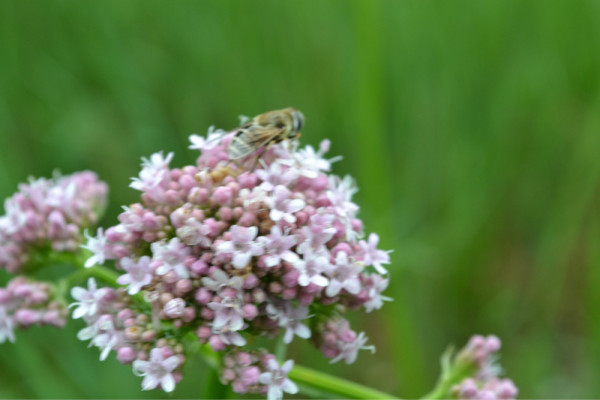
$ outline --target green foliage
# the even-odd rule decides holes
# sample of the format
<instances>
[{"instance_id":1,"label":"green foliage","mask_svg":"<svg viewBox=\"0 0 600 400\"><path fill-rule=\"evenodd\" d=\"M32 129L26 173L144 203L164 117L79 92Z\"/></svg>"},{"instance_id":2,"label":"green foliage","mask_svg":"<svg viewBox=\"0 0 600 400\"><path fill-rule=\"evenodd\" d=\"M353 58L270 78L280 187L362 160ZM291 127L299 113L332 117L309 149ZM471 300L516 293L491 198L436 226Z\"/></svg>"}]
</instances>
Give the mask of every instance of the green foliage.
<instances>
[{"instance_id":1,"label":"green foliage","mask_svg":"<svg viewBox=\"0 0 600 400\"><path fill-rule=\"evenodd\" d=\"M430 391L439 372L438 357L451 341L460 347L472 333L494 333L503 339L502 364L521 390L521 397L595 397L600 393L600 294L600 186L600 4L592 1L565 2L307 1L32 1L1 1L0 7L0 197L9 196L28 175L49 176L56 167L65 173L92 168L111 186L110 204L103 224L113 224L122 205L136 201L138 193L127 187L130 177L137 175L140 157L161 150L176 152L174 166L194 162L195 152L186 149L189 133L205 133L208 126L235 127L238 114L253 115L270 109L295 106L308 118L301 141L315 145L324 137L333 140L332 153L345 155L333 170L354 175L361 190L356 197L368 232L379 232L383 249L394 249L389 295L396 300L368 316L356 315L355 326L366 333L378 347L377 355L362 354L355 366L330 365L304 343L294 343L288 354L298 362L408 398ZM159 392L140 393L140 379L113 359L100 364L97 351L74 339L81 322L71 322L64 333L49 328L18 332L17 345L3 344L0 353L0 398L147 398L167 396ZM210 395L202 363L194 360L175 396L189 398Z\"/></svg>"}]
</instances>

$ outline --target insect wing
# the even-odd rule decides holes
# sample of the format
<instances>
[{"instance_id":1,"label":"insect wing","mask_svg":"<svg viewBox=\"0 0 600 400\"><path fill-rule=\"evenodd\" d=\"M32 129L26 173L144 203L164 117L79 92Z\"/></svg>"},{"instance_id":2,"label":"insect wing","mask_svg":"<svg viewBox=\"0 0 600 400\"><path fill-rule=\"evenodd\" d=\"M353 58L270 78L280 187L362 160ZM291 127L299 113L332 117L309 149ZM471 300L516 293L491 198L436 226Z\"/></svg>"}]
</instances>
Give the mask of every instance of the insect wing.
<instances>
[{"instance_id":1,"label":"insect wing","mask_svg":"<svg viewBox=\"0 0 600 400\"><path fill-rule=\"evenodd\" d=\"M228 150L229 158L233 160L240 159L249 155L256 150L268 144L272 140L278 137L284 130L271 127L265 127L254 125L246 129L240 129L235 135L231 141Z\"/></svg>"}]
</instances>

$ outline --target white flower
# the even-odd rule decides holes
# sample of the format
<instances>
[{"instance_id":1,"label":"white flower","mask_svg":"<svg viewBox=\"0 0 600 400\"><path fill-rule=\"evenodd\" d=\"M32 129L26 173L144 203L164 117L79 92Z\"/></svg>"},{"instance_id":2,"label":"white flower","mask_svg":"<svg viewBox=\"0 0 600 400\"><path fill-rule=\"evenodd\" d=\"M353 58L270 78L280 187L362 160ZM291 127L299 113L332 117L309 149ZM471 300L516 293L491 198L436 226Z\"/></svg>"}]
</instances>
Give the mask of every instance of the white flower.
<instances>
[{"instance_id":1,"label":"white flower","mask_svg":"<svg viewBox=\"0 0 600 400\"><path fill-rule=\"evenodd\" d=\"M296 238L291 235L283 234L282 229L276 225L271 228L270 236L263 236L259 237L259 241L262 243L265 249L264 259L266 267L272 267L278 264L283 260L292 263L298 261L298 257L296 253L290 250L296 243Z\"/></svg>"},{"instance_id":2,"label":"white flower","mask_svg":"<svg viewBox=\"0 0 600 400\"><path fill-rule=\"evenodd\" d=\"M122 341L121 332L115 329L111 316L105 315L98 319L98 321L94 324L97 328L90 344L102 349L100 356L100 361L104 361L108 356L111 350L117 346ZM77 336L83 336L83 334Z\"/></svg>"},{"instance_id":3,"label":"white flower","mask_svg":"<svg viewBox=\"0 0 600 400\"><path fill-rule=\"evenodd\" d=\"M382 306L384 301L392 301L393 299L389 297L385 296L381 294L387 287L389 283L389 279L383 278L382 276L375 274L369 275L369 280L365 287L368 290L369 300L364 303L365 310L368 313L375 309L380 309Z\"/></svg>"},{"instance_id":4,"label":"white flower","mask_svg":"<svg viewBox=\"0 0 600 400\"><path fill-rule=\"evenodd\" d=\"M243 278L239 276L229 277L226 272L221 269L216 269L211 273L211 278L207 277L202 277L202 283L206 289L211 290L215 292L220 293L223 289L228 287L233 289L238 290L242 289L243 282Z\"/></svg>"},{"instance_id":5,"label":"white flower","mask_svg":"<svg viewBox=\"0 0 600 400\"><path fill-rule=\"evenodd\" d=\"M297 385L287 377L293 366L294 362L293 360L287 360L280 368L276 360L271 357L268 362L268 366L269 372L261 373L259 379L260 383L268 387L267 398L269 400L281 400L284 392L291 394L295 394L299 391Z\"/></svg>"},{"instance_id":6,"label":"white flower","mask_svg":"<svg viewBox=\"0 0 600 400\"><path fill-rule=\"evenodd\" d=\"M305 339L310 338L311 332L308 327L300 322L302 320L308 318L308 307L300 305L294 309L289 302L283 303L283 308L279 308L272 303L267 305L267 315L272 319L276 319L278 322L278 326L286 329L283 340L284 343L288 344L292 342L294 335L298 336Z\"/></svg>"},{"instance_id":7,"label":"white flower","mask_svg":"<svg viewBox=\"0 0 600 400\"><path fill-rule=\"evenodd\" d=\"M128 285L128 293L131 295L138 293L142 287L151 283L153 278L150 267L151 258L147 256L143 256L136 262L132 259L127 257L120 259L120 265L127 273L122 275L117 279L117 283L124 285Z\"/></svg>"},{"instance_id":8,"label":"white flower","mask_svg":"<svg viewBox=\"0 0 600 400\"><path fill-rule=\"evenodd\" d=\"M224 344L228 345L232 345L240 347L246 345L246 339L242 336L236 331L228 331L227 327L217 328L213 325L211 330L213 334L218 336Z\"/></svg>"},{"instance_id":9,"label":"white flower","mask_svg":"<svg viewBox=\"0 0 600 400\"><path fill-rule=\"evenodd\" d=\"M258 187L266 192L270 192L274 190L276 186L282 185L287 187L299 177L297 171L292 168L287 168L284 170L281 163L276 161L267 166L262 160L260 160L264 169L255 170L255 175L263 181Z\"/></svg>"},{"instance_id":10,"label":"white flower","mask_svg":"<svg viewBox=\"0 0 600 400\"><path fill-rule=\"evenodd\" d=\"M172 152L168 154L166 158L163 156L162 152L151 154L150 159L142 158L142 170L140 171L139 178L132 178L132 181L129 186L134 189L146 192L151 198L158 202L162 201L164 196L164 192L160 185L168 183L169 175L169 164L173 156Z\"/></svg>"},{"instance_id":11,"label":"white flower","mask_svg":"<svg viewBox=\"0 0 600 400\"><path fill-rule=\"evenodd\" d=\"M340 218L346 229L346 239L353 242L359 234L353 230L352 221L355 217L359 209L357 205L351 201L352 197L358 190L355 182L351 176L345 176L342 180L337 176L330 176L330 188L327 192L327 196L331 203L334 211Z\"/></svg>"},{"instance_id":12,"label":"white flower","mask_svg":"<svg viewBox=\"0 0 600 400\"><path fill-rule=\"evenodd\" d=\"M172 373L179 365L179 358L176 356L171 356L165 359L160 348L155 348L150 352L150 361L137 360L133 362L133 372L138 376L144 376L142 384L142 390L151 390L159 386L166 392L170 392L174 390L175 384L175 380Z\"/></svg>"},{"instance_id":13,"label":"white flower","mask_svg":"<svg viewBox=\"0 0 600 400\"><path fill-rule=\"evenodd\" d=\"M276 222L283 220L289 223L295 223L296 217L292 214L303 209L306 204L304 200L292 197L293 193L284 186L279 185L275 188L273 197L268 197L264 200L271 210L270 213L270 219Z\"/></svg>"},{"instance_id":14,"label":"white flower","mask_svg":"<svg viewBox=\"0 0 600 400\"><path fill-rule=\"evenodd\" d=\"M215 314L213 322L213 326L215 329L231 331L237 331L242 329L244 325L243 311L242 307L244 302L238 297L234 298L224 297L220 303L212 302L208 304L209 308L215 311Z\"/></svg>"},{"instance_id":15,"label":"white flower","mask_svg":"<svg viewBox=\"0 0 600 400\"><path fill-rule=\"evenodd\" d=\"M11 342L15 342L14 329L14 322L12 316L8 315L7 311L4 306L0 305L0 344L3 343L7 340Z\"/></svg>"},{"instance_id":16,"label":"white flower","mask_svg":"<svg viewBox=\"0 0 600 400\"><path fill-rule=\"evenodd\" d=\"M12 235L26 225L27 217L25 213L14 199L10 198L7 198L4 204L6 215L0 218L0 229L8 235Z\"/></svg>"},{"instance_id":17,"label":"white flower","mask_svg":"<svg viewBox=\"0 0 600 400\"><path fill-rule=\"evenodd\" d=\"M368 239L368 243L364 241L360 241L359 244L361 246L363 262L367 265L371 265L375 268L378 273L382 274L386 274L387 270L380 264L389 264L390 262L389 252L377 249L377 245L379 241L379 236L375 233L371 233Z\"/></svg>"},{"instance_id":18,"label":"white flower","mask_svg":"<svg viewBox=\"0 0 600 400\"><path fill-rule=\"evenodd\" d=\"M103 232L103 228L98 228L96 237L91 237L85 230L84 234L87 239L87 244L80 246L90 251L94 254L87 259L84 265L87 269L95 265L103 265L106 259L113 257L107 247L107 240Z\"/></svg>"},{"instance_id":19,"label":"white flower","mask_svg":"<svg viewBox=\"0 0 600 400\"><path fill-rule=\"evenodd\" d=\"M360 265L355 262L349 260L348 256L345 252L341 251L336 254L336 264L330 268L327 272L330 278L330 282L326 289L325 294L330 297L336 296L343 288L350 294L356 295L360 292L361 288L359 276L361 269Z\"/></svg>"},{"instance_id":20,"label":"white flower","mask_svg":"<svg viewBox=\"0 0 600 400\"><path fill-rule=\"evenodd\" d=\"M373 353L375 352L375 348L373 345L369 346L364 346L367 341L368 341L368 337L366 337L364 332L361 332L353 342L349 343L340 342L340 353L334 358L329 363L334 363L339 361L343 359L347 364L351 364L356 360L359 350L369 350Z\"/></svg>"},{"instance_id":21,"label":"white flower","mask_svg":"<svg viewBox=\"0 0 600 400\"><path fill-rule=\"evenodd\" d=\"M258 229L256 226L244 227L235 225L230 228L232 240L223 242L218 245L216 249L216 254L224 254L232 256L232 264L237 269L242 269L248 264L253 256L258 256L263 254L264 250L261 244L254 241L258 233Z\"/></svg>"},{"instance_id":22,"label":"white flower","mask_svg":"<svg viewBox=\"0 0 600 400\"><path fill-rule=\"evenodd\" d=\"M311 223L307 226L303 226L300 230L303 242L299 244L297 249L298 253L302 254L310 252L329 255L325 246L326 243L334 236L336 229L332 227L333 222L335 219L335 215L324 213L319 213L311 216L309 222Z\"/></svg>"},{"instance_id":23,"label":"white flower","mask_svg":"<svg viewBox=\"0 0 600 400\"><path fill-rule=\"evenodd\" d=\"M188 218L185 222L183 226L179 227L176 232L179 237L187 244L191 246L194 246L199 244L206 247L210 246L211 240L207 237L210 233L210 229L207 225L203 224L195 218Z\"/></svg>"},{"instance_id":24,"label":"white flower","mask_svg":"<svg viewBox=\"0 0 600 400\"><path fill-rule=\"evenodd\" d=\"M318 153L317 151L316 153L312 146L308 145L303 149L293 152L293 159L283 160L281 162L291 167L299 174L309 178L315 178L319 175L320 171L330 171L332 163L341 160L341 155L328 160L323 158L323 155L329 150L330 144L330 140L323 140L320 144Z\"/></svg>"},{"instance_id":25,"label":"white flower","mask_svg":"<svg viewBox=\"0 0 600 400\"><path fill-rule=\"evenodd\" d=\"M103 299L110 289L106 288L102 288L98 289L94 278L88 278L88 288L87 290L81 287L73 287L71 290L71 296L77 301L69 305L69 307L77 306L77 308L73 311L72 316L75 320L82 317L94 317L97 313L102 304Z\"/></svg>"},{"instance_id":26,"label":"white flower","mask_svg":"<svg viewBox=\"0 0 600 400\"><path fill-rule=\"evenodd\" d=\"M303 287L308 286L311 282L318 286L324 287L328 285L329 280L321 274L330 267L328 257L311 252L307 252L302 256L304 257L293 264L296 269L299 273L298 284Z\"/></svg>"},{"instance_id":27,"label":"white flower","mask_svg":"<svg viewBox=\"0 0 600 400\"><path fill-rule=\"evenodd\" d=\"M195 134L190 135L189 139L192 144L187 148L191 149L195 149L200 150L204 155L204 153L213 149L220 144L219 138L220 140L226 132L220 129L215 130L214 126L210 126L207 135L207 139L199 135Z\"/></svg>"},{"instance_id":28,"label":"white flower","mask_svg":"<svg viewBox=\"0 0 600 400\"><path fill-rule=\"evenodd\" d=\"M151 243L151 248L154 260L161 261L162 263L156 270L156 274L160 275L164 275L172 270L175 271L180 278L189 278L189 271L185 263L186 258L190 253L190 248L181 243L178 238L173 238L167 243L164 241Z\"/></svg>"}]
</instances>

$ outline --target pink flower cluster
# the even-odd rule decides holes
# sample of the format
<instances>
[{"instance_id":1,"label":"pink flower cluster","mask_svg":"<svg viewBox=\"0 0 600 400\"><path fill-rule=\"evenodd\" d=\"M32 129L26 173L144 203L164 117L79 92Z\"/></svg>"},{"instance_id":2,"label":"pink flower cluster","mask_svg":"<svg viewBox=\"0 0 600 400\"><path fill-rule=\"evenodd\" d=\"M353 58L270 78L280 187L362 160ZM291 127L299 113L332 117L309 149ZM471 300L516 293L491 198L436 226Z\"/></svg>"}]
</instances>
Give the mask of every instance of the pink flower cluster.
<instances>
[{"instance_id":1,"label":"pink flower cluster","mask_svg":"<svg viewBox=\"0 0 600 400\"><path fill-rule=\"evenodd\" d=\"M53 300L53 293L49 284L31 281L24 277L20 276L12 279L5 288L0 288L0 344L7 340L15 342L14 330L16 327L21 328L26 328L33 325L50 325L58 327L63 327L66 321L67 310L64 304L58 301Z\"/></svg>"},{"instance_id":2,"label":"pink flower cluster","mask_svg":"<svg viewBox=\"0 0 600 400\"><path fill-rule=\"evenodd\" d=\"M82 230L87 227L95 225L105 205L108 186L103 182L99 181L94 173L85 171L48 180L41 178L19 186L19 191L5 201L5 215L0 218L0 266L12 273L18 272L30 259L35 252L51 251L60 252L74 252L78 250L83 239Z\"/></svg>"},{"instance_id":3,"label":"pink flower cluster","mask_svg":"<svg viewBox=\"0 0 600 400\"><path fill-rule=\"evenodd\" d=\"M293 361L289 360L279 367L274 355L263 352L257 351L248 352L240 351L227 353L223 360L224 366L221 377L221 381L225 384L231 384L234 391L238 393L246 393L250 392L266 394L270 398L281 398L284 392L292 394L297 393L298 389L296 384L286 377L293 366Z\"/></svg>"},{"instance_id":4,"label":"pink flower cluster","mask_svg":"<svg viewBox=\"0 0 600 400\"><path fill-rule=\"evenodd\" d=\"M389 263L388 252L377 249L379 238L373 232L363 241L362 222L357 217L358 207L351 199L356 190L353 179L329 175L332 159L323 158L329 147L329 141L323 141L316 152L311 146L299 149L285 142L272 146L262 155L255 169L255 154L234 163L227 158L227 147L232 134L210 131L207 139L193 135L191 148L202 151L196 164L180 168L169 167L173 154L156 153L142 162L142 170L129 186L142 192L140 202L127 207L119 217L120 223L89 239L87 247L93 253L86 265L91 266L112 258L123 273L118 281L132 298L145 298L143 302L132 301L136 322L143 312L154 325L156 338L177 336L178 332L192 330L200 342L231 355L228 360L245 359L243 363L225 368L222 377L240 393L266 392L274 399L295 387L284 380L291 365L286 363L280 368L269 361L248 362L240 352L252 335L282 336L283 343L291 343L295 337L311 340L333 361L353 362L359 349L366 348L364 333L357 335L340 316L347 310L363 307L368 312L381 307L386 298L381 294L388 284L384 265ZM144 339L120 333L111 349L133 348L135 355ZM155 350L141 350L142 358L118 357L123 361L146 360ZM159 374L148 384L144 388L158 387ZM121 311L109 313L113 326ZM85 320L92 327L102 316ZM172 385L159 383L164 390L172 390Z\"/></svg>"},{"instance_id":5,"label":"pink flower cluster","mask_svg":"<svg viewBox=\"0 0 600 400\"><path fill-rule=\"evenodd\" d=\"M176 341L158 337L161 329L156 319L146 313L143 307L122 288L116 289L104 287L99 289L95 280L90 277L87 288L75 287L70 291L72 296L76 301L70 307L75 307L72 314L73 318L82 318L88 326L78 332L78 340L91 340L91 345L98 347L101 351L100 360L105 360L111 351L115 351L118 360L125 364L133 364L135 375L144 376L142 386L144 390L153 389L160 386L164 391L173 391L175 383L182 378L178 368L182 366L185 360L182 346Z\"/></svg>"},{"instance_id":6,"label":"pink flower cluster","mask_svg":"<svg viewBox=\"0 0 600 400\"><path fill-rule=\"evenodd\" d=\"M511 400L516 398L518 391L512 380L506 378L502 379L498 377L501 371L500 367L494 364L497 357L496 354L499 350L501 346L500 340L494 335L490 335L486 337L479 335L474 335L465 347L457 356L457 361L470 363L476 366L476 370L473 376L465 379L461 382L453 387L452 392L456 399L493 400Z\"/></svg>"}]
</instances>

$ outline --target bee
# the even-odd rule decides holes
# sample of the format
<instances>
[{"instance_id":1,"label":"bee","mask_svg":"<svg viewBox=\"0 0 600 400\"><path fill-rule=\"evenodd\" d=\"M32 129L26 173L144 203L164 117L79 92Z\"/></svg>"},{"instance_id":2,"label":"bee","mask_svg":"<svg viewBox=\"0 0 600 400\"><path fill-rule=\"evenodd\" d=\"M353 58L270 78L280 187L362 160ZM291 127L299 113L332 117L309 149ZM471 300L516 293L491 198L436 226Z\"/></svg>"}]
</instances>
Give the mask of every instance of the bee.
<instances>
[{"instance_id":1,"label":"bee","mask_svg":"<svg viewBox=\"0 0 600 400\"><path fill-rule=\"evenodd\" d=\"M278 143L284 140L293 140L300 136L299 132L304 123L304 116L300 111L293 108L287 108L280 110L275 110L264 113L257 116L245 124L235 129L236 132L228 147L228 155L231 160L238 160L247 156L259 149L263 148L257 159L273 144Z\"/></svg>"}]
</instances>

